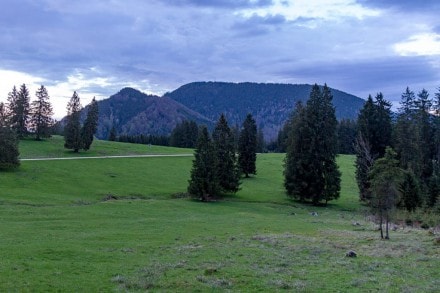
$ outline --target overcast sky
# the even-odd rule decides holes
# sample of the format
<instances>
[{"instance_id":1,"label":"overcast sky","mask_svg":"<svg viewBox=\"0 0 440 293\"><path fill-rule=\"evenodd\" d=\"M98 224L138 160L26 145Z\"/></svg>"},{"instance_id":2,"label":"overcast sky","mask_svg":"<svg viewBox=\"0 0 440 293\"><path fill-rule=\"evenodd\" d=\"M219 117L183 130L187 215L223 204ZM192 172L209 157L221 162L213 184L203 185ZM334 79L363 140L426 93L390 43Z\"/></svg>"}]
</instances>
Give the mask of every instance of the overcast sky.
<instances>
[{"instance_id":1,"label":"overcast sky","mask_svg":"<svg viewBox=\"0 0 440 293\"><path fill-rule=\"evenodd\" d=\"M14 85L18 87L24 82L30 89L33 100L37 86L44 84L48 89L57 117L65 116L67 102L74 90L78 91L84 106L94 95L99 99L106 98L128 85L147 93L162 94L192 81L211 81L297 83L326 83L331 87L365 98L380 91L389 100L398 102L407 85L416 92L425 87L433 96L440 84L440 0L372 0L130 0L0 0L0 100L4 101Z\"/></svg>"}]
</instances>

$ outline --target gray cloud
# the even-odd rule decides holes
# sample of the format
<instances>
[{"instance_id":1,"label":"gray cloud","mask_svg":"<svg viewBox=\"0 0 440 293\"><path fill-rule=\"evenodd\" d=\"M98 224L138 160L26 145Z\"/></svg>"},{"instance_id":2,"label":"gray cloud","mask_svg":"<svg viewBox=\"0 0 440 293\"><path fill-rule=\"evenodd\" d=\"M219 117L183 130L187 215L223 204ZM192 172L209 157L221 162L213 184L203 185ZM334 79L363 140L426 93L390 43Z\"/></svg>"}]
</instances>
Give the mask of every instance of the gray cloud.
<instances>
[{"instance_id":1,"label":"gray cloud","mask_svg":"<svg viewBox=\"0 0 440 293\"><path fill-rule=\"evenodd\" d=\"M256 16L244 17L241 11L251 7L265 7L271 5L272 1L228 0L203 1L199 0L146 1L136 0L117 1L61 0L3 0L0 21L0 69L15 70L43 78L53 84L68 82L71 77L79 73L84 80L84 90L106 94L114 93L124 86L135 86L157 92L169 91L187 82L205 80L273 82L327 82L332 86L364 97L365 93L384 91L400 93L407 85L417 88L423 86L433 88L440 79L434 58L414 57L399 57L393 49L394 44L407 40L410 36L420 32L420 27L439 28L435 10L412 14L410 7L414 1L406 1L397 6L401 1L387 1L381 8L399 7L389 10L383 10L384 15L363 19L343 18L333 21L317 20L304 15L291 22L280 15ZM383 1L362 1L364 5L377 7ZM108 83L85 83L85 80L103 79ZM437 7L434 2L423 7Z\"/></svg>"}]
</instances>

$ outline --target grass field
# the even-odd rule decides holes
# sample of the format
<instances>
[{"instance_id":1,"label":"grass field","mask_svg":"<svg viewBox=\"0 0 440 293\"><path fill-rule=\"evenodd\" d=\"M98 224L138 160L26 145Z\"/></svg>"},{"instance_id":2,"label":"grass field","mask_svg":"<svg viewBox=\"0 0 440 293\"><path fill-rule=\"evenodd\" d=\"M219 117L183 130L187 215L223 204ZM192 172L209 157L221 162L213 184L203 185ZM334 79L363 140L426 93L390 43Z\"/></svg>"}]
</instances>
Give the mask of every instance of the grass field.
<instances>
[{"instance_id":1,"label":"grass field","mask_svg":"<svg viewBox=\"0 0 440 293\"><path fill-rule=\"evenodd\" d=\"M223 201L204 203L178 197L186 189L192 157L184 157L99 159L56 161L25 161L17 171L0 173L0 291L48 291L85 292L108 291L237 292L273 291L326 292L437 292L440 287L440 246L434 244L434 236L423 230L406 228L391 232L391 241L380 241L375 227L367 218L363 207L358 204L352 156L339 156L338 161L343 175L341 198L328 206L318 208L291 201L285 196L282 185L283 154L264 154L257 157L257 176L243 181L242 188L236 195L227 196ZM112 155L141 153L147 146L113 143L96 141L90 153ZM27 141L21 144L22 157L74 156L59 149L53 151L35 142ZM344 253L354 249L358 254L358 258L347 258ZM62 141L56 138L44 144L53 148ZM157 149L157 153L173 153L173 149ZM310 215L315 210L319 216ZM191 150L178 150L186 153Z\"/></svg>"}]
</instances>

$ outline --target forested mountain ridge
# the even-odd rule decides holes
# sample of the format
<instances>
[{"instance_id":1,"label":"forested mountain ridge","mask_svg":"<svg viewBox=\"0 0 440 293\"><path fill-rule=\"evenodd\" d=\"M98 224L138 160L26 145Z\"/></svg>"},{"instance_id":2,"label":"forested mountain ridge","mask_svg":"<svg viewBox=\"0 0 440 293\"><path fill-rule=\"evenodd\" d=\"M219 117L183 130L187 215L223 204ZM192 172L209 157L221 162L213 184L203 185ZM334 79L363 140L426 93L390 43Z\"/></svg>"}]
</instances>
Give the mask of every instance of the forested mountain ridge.
<instances>
[{"instance_id":1,"label":"forested mountain ridge","mask_svg":"<svg viewBox=\"0 0 440 293\"><path fill-rule=\"evenodd\" d=\"M148 95L132 88L125 88L120 91L109 98L98 102L99 114L98 129L96 135L98 138L107 139L111 128L114 126L118 134L136 135L139 134L162 135L169 135L177 124L185 120L192 120L200 124L212 125L214 123L202 115L194 111L167 97L161 97L152 95ZM82 115L84 118L87 110L87 106L83 111Z\"/></svg>"},{"instance_id":2,"label":"forested mountain ridge","mask_svg":"<svg viewBox=\"0 0 440 293\"><path fill-rule=\"evenodd\" d=\"M224 113L230 125L240 125L248 113L252 113L257 122L258 127L262 128L266 139L269 140L276 138L278 132L292 111L294 106L297 101L301 101L305 102L309 96L312 86L307 84L290 84L258 83L198 82L194 82L182 86L174 91L165 94L164 97L168 97L205 116L211 120L215 120L219 117L221 113ZM339 120L343 118L356 119L359 111L366 101L356 96L334 89L330 89L333 96L333 103L336 109L336 116Z\"/></svg>"}]
</instances>

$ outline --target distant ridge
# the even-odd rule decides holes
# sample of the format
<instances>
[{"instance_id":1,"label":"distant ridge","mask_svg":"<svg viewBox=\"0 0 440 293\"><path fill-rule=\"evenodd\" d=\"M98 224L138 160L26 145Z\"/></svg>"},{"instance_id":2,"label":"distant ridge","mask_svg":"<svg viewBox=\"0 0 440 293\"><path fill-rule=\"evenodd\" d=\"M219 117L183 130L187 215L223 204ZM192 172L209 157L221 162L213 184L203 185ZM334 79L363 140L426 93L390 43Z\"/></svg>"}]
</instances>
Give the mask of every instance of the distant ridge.
<instances>
[{"instance_id":1,"label":"distant ridge","mask_svg":"<svg viewBox=\"0 0 440 293\"><path fill-rule=\"evenodd\" d=\"M115 126L118 134L122 134L135 135L140 134L163 135L169 135L176 124L184 120L193 120L200 124L205 124L212 125L212 121L200 114L167 97L161 97L152 95L148 95L132 88L124 88L109 98L104 100L98 101L99 113L98 129L96 136L101 139L107 139L111 128ZM85 116L85 108L82 115Z\"/></svg>"},{"instance_id":2,"label":"distant ridge","mask_svg":"<svg viewBox=\"0 0 440 293\"><path fill-rule=\"evenodd\" d=\"M243 83L215 82L194 82L182 86L175 90L164 95L176 101L197 112L211 120L215 121L221 113L225 114L230 124L241 124L247 113L252 113L256 120L258 126L262 128L266 139L270 140L275 138L279 130L287 119L297 101L301 101L305 102L308 99L312 86L308 84L290 84L256 83L247 82ZM355 119L365 100L355 96L335 89L331 89L333 96L333 101L336 111L336 115L338 119L346 118Z\"/></svg>"}]
</instances>

